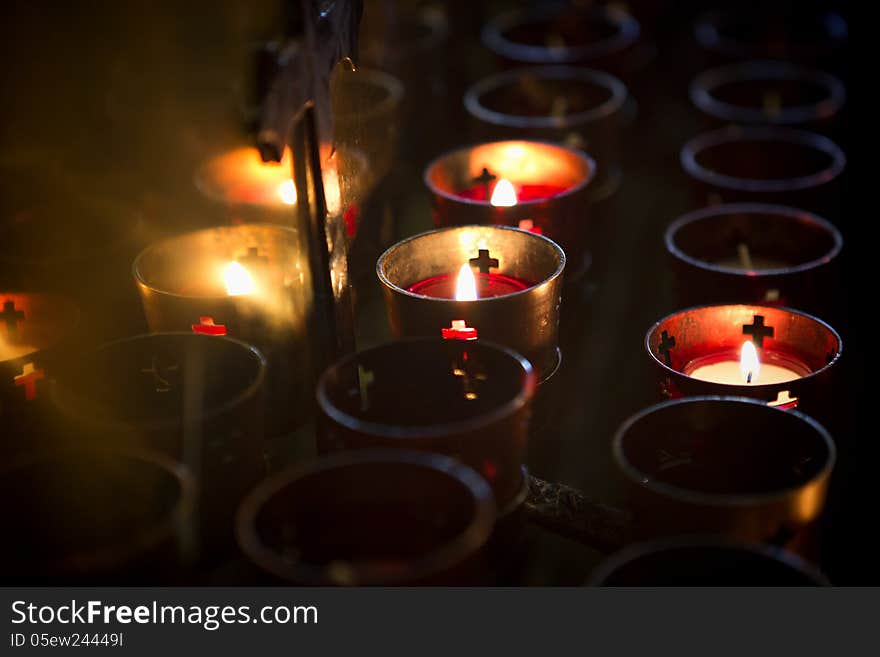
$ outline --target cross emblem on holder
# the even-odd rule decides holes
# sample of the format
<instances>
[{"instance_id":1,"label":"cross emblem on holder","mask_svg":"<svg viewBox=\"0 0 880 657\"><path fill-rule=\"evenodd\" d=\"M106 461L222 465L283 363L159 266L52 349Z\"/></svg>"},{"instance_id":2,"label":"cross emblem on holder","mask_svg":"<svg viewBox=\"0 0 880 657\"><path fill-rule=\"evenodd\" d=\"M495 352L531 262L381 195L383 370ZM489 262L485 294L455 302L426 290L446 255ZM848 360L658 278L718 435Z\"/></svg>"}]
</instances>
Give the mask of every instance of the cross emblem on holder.
<instances>
[{"instance_id":1,"label":"cross emblem on holder","mask_svg":"<svg viewBox=\"0 0 880 657\"><path fill-rule=\"evenodd\" d=\"M476 328L468 327L465 320L452 320L450 327L445 327L441 329L442 339L469 340L474 340L478 338L478 332Z\"/></svg>"},{"instance_id":2,"label":"cross emblem on holder","mask_svg":"<svg viewBox=\"0 0 880 657\"><path fill-rule=\"evenodd\" d=\"M8 335L12 335L17 332L18 323L24 321L25 315L23 310L16 310L14 300L6 300L3 304L3 309L0 313L0 319L5 323Z\"/></svg>"},{"instance_id":3,"label":"cross emblem on holder","mask_svg":"<svg viewBox=\"0 0 880 657\"><path fill-rule=\"evenodd\" d=\"M658 346L658 352L663 358L666 365L671 367L671 349L675 346L676 342L674 336L670 336L667 331L664 330L661 335L661 340Z\"/></svg>"},{"instance_id":4,"label":"cross emblem on holder","mask_svg":"<svg viewBox=\"0 0 880 657\"><path fill-rule=\"evenodd\" d=\"M542 235L543 233L540 227L535 225L533 219L521 219L518 224L518 228L538 235Z\"/></svg>"},{"instance_id":5,"label":"cross emblem on holder","mask_svg":"<svg viewBox=\"0 0 880 657\"><path fill-rule=\"evenodd\" d=\"M250 270L256 270L267 265L268 263L268 257L259 255L258 247L248 247L246 255L237 258L238 262Z\"/></svg>"},{"instance_id":6,"label":"cross emblem on holder","mask_svg":"<svg viewBox=\"0 0 880 657\"><path fill-rule=\"evenodd\" d=\"M496 180L497 176L491 174L487 168L483 167L480 175L472 179L472 182L478 184L483 185L485 191L485 195L487 202L490 198L490 185L492 181Z\"/></svg>"},{"instance_id":7,"label":"cross emblem on holder","mask_svg":"<svg viewBox=\"0 0 880 657\"><path fill-rule=\"evenodd\" d=\"M212 317L203 317L205 316L199 318L200 323L192 325L192 331L195 333L216 336L222 336L227 334L226 326L222 324L216 324Z\"/></svg>"},{"instance_id":8,"label":"cross emblem on holder","mask_svg":"<svg viewBox=\"0 0 880 657\"><path fill-rule=\"evenodd\" d=\"M23 366L22 373L14 377L14 385L24 387L26 401L33 401L37 396L37 382L45 377L44 370L36 369L33 362L29 362Z\"/></svg>"},{"instance_id":9,"label":"cross emblem on holder","mask_svg":"<svg viewBox=\"0 0 880 657\"><path fill-rule=\"evenodd\" d=\"M496 258L492 258L488 249L478 249L478 257L469 259L469 264L474 267L478 267L480 273L488 274L491 268L499 268L499 260Z\"/></svg>"},{"instance_id":10,"label":"cross emblem on holder","mask_svg":"<svg viewBox=\"0 0 880 657\"><path fill-rule=\"evenodd\" d=\"M761 315L754 315L752 324L743 325L742 329L743 335L752 335L752 340L757 347L763 347L763 341L765 337L773 337L774 333L774 327L764 325L765 318Z\"/></svg>"}]
</instances>

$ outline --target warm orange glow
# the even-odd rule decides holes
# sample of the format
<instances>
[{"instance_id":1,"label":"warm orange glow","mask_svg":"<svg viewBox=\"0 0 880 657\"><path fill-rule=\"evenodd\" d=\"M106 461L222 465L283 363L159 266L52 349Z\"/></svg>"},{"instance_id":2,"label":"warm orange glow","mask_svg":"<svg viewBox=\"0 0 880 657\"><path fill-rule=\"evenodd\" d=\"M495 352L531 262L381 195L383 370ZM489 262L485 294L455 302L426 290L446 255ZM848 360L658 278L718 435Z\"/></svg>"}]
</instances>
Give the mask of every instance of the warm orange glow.
<instances>
[{"instance_id":1,"label":"warm orange glow","mask_svg":"<svg viewBox=\"0 0 880 657\"><path fill-rule=\"evenodd\" d=\"M234 296L252 294L255 290L255 284L252 277L246 268L236 261L231 261L225 268L223 274L223 278L228 296Z\"/></svg>"},{"instance_id":2,"label":"warm orange glow","mask_svg":"<svg viewBox=\"0 0 880 657\"><path fill-rule=\"evenodd\" d=\"M517 200L516 193L512 184L507 178L501 178L496 185L490 199L490 205L498 207L509 207L517 204Z\"/></svg>"},{"instance_id":3,"label":"warm orange glow","mask_svg":"<svg viewBox=\"0 0 880 657\"><path fill-rule=\"evenodd\" d=\"M297 193L293 180L285 180L278 185L278 194L282 202L288 205L295 205L297 201Z\"/></svg>"},{"instance_id":4,"label":"warm orange glow","mask_svg":"<svg viewBox=\"0 0 880 657\"><path fill-rule=\"evenodd\" d=\"M472 301L478 298L476 287L476 281L469 264L465 263L460 269L457 281L455 299L461 301Z\"/></svg>"},{"instance_id":5,"label":"warm orange glow","mask_svg":"<svg viewBox=\"0 0 880 657\"><path fill-rule=\"evenodd\" d=\"M760 371L760 363L757 352L752 342L747 340L743 344L741 349L740 366L740 371L743 381L747 383L757 383L758 376Z\"/></svg>"}]
</instances>

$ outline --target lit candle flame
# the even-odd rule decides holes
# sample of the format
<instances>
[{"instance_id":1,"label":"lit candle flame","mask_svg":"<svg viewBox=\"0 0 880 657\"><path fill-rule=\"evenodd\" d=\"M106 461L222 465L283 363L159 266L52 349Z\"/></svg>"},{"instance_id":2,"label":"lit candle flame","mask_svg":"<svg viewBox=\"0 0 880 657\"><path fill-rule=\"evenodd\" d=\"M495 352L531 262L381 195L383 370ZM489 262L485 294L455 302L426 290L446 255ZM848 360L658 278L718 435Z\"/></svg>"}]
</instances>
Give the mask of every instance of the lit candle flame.
<instances>
[{"instance_id":1,"label":"lit candle flame","mask_svg":"<svg viewBox=\"0 0 880 657\"><path fill-rule=\"evenodd\" d=\"M278 194L282 202L288 205L295 205L297 202L297 194L295 185L292 180L288 179L280 183L278 187Z\"/></svg>"},{"instance_id":2,"label":"lit candle flame","mask_svg":"<svg viewBox=\"0 0 880 657\"><path fill-rule=\"evenodd\" d=\"M746 384L756 383L760 369L760 363L757 352L752 342L748 340L743 343L741 350L740 370L743 380Z\"/></svg>"},{"instance_id":3,"label":"lit candle flame","mask_svg":"<svg viewBox=\"0 0 880 657\"><path fill-rule=\"evenodd\" d=\"M512 184L508 179L502 178L496 184L490 200L490 205L498 207L509 207L517 204L517 200L516 193Z\"/></svg>"},{"instance_id":4,"label":"lit candle flame","mask_svg":"<svg viewBox=\"0 0 880 657\"><path fill-rule=\"evenodd\" d=\"M223 274L224 282L229 296L234 296L252 294L255 290L255 284L252 277L246 268L236 261L231 261L225 268Z\"/></svg>"},{"instance_id":5,"label":"lit candle flame","mask_svg":"<svg viewBox=\"0 0 880 657\"><path fill-rule=\"evenodd\" d=\"M465 263L460 269L457 280L455 299L461 301L472 301L478 298L476 287L476 280L469 264Z\"/></svg>"}]
</instances>

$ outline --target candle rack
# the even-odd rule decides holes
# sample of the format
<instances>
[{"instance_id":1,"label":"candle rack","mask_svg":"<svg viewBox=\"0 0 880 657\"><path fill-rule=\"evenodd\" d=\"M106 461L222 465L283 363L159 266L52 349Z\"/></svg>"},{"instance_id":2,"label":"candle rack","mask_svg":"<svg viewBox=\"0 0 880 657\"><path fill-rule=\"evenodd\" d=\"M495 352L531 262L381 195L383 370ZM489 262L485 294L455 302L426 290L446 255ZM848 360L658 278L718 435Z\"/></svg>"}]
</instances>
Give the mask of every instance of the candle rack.
<instances>
[{"instance_id":1,"label":"candle rack","mask_svg":"<svg viewBox=\"0 0 880 657\"><path fill-rule=\"evenodd\" d=\"M780 549L767 546L757 546L714 538L684 537L651 541L632 545L610 557L597 567L589 581L589 585L611 587L684 587L689 586L766 587L825 586L831 585L824 575L795 555Z\"/></svg>"},{"instance_id":2,"label":"candle rack","mask_svg":"<svg viewBox=\"0 0 880 657\"><path fill-rule=\"evenodd\" d=\"M325 456L306 468L291 469L263 483L251 493L238 513L237 532L241 549L251 562L272 581L300 585L404 585L481 583L485 577L484 548L492 532L496 510L489 487L477 473L457 461L441 455L403 450L366 450Z\"/></svg>"},{"instance_id":3,"label":"candle rack","mask_svg":"<svg viewBox=\"0 0 880 657\"><path fill-rule=\"evenodd\" d=\"M440 337L442 329L452 327L452 321L464 320L467 326L478 329L479 337L508 347L528 358L541 382L549 379L559 366L561 355L558 345L558 328L563 272L567 259L561 248L549 239L523 230L501 226L464 226L437 230L410 237L389 248L377 262L377 275L382 285L391 331L395 339L419 336ZM464 263L468 263L487 279L494 274L523 283L518 291L469 301L454 300L454 284L439 297L410 291L413 286L428 280L457 274Z\"/></svg>"},{"instance_id":4,"label":"candle rack","mask_svg":"<svg viewBox=\"0 0 880 657\"><path fill-rule=\"evenodd\" d=\"M790 128L759 126L731 126L704 133L690 140L681 149L680 160L686 174L694 181L699 205L715 205L726 202L757 201L790 205L834 216L838 213L836 185L846 163L844 152L827 137L814 133Z\"/></svg>"},{"instance_id":5,"label":"candle rack","mask_svg":"<svg viewBox=\"0 0 880 657\"><path fill-rule=\"evenodd\" d=\"M792 309L760 305L736 304L702 306L676 312L660 320L648 330L645 340L646 349L659 377L661 394L666 397L705 395L730 395L754 398L788 407L796 406L816 417L823 417L833 407L834 375L842 350L842 340L836 331L822 320ZM760 363L788 365L799 374L784 382L762 384L758 374L757 383L749 384L743 380L729 383L712 382L690 376L693 366L703 363L704 359L727 358L740 360L740 348L746 340L754 343Z\"/></svg>"},{"instance_id":6,"label":"candle rack","mask_svg":"<svg viewBox=\"0 0 880 657\"><path fill-rule=\"evenodd\" d=\"M19 581L30 586L40 582L50 585L152 585L177 582L189 561L188 540L195 500L195 485L186 469L164 456L149 451L116 447L99 450L79 448L33 454L0 467L0 489L8 503L3 506L2 521L16 539L4 541L0 550L3 581L8 584Z\"/></svg>"},{"instance_id":7,"label":"candle rack","mask_svg":"<svg viewBox=\"0 0 880 657\"><path fill-rule=\"evenodd\" d=\"M670 224L665 233L665 247L674 268L676 297L680 306L736 301L796 307L833 317L838 295L835 284L843 238L834 226L817 215L790 207L766 204L749 203L714 206L685 214Z\"/></svg>"},{"instance_id":8,"label":"candle rack","mask_svg":"<svg viewBox=\"0 0 880 657\"><path fill-rule=\"evenodd\" d=\"M265 445L263 438L263 387L266 376L266 361L256 349L238 340L185 333L159 333L122 339L76 355L60 372L51 399L61 418L54 440L62 444L79 444L140 446L159 452L187 465L199 488L198 514L205 560L215 560L233 545L231 518L245 493L266 475Z\"/></svg>"},{"instance_id":9,"label":"candle rack","mask_svg":"<svg viewBox=\"0 0 880 657\"><path fill-rule=\"evenodd\" d=\"M482 341L444 340L438 337L408 340L382 345L347 357L329 368L318 381L317 396L319 409L318 452L377 447L415 449L454 456L481 474L492 486L502 516L507 516L521 504L527 486L522 469L528 437L530 405L534 389L534 376L530 366L523 358L511 351Z\"/></svg>"},{"instance_id":10,"label":"candle rack","mask_svg":"<svg viewBox=\"0 0 880 657\"><path fill-rule=\"evenodd\" d=\"M640 34L640 26L637 20L620 8L604 5L585 8L565 7L550 11L546 8L534 9L517 9L498 15L487 23L482 32L483 44L504 61L537 64L584 64L621 73L631 70L635 65L634 50Z\"/></svg>"},{"instance_id":11,"label":"candle rack","mask_svg":"<svg viewBox=\"0 0 880 657\"><path fill-rule=\"evenodd\" d=\"M590 188L597 168L591 157L577 150L550 143L521 140L488 143L452 151L434 160L425 170L424 180L432 195L434 225L438 227L462 226L474 224L514 226L537 233L556 241L564 249L572 271L570 278L582 274L588 258L586 244L590 228ZM512 183L516 196L515 205L495 206L490 201L498 182L505 179Z\"/></svg>"},{"instance_id":12,"label":"candle rack","mask_svg":"<svg viewBox=\"0 0 880 657\"><path fill-rule=\"evenodd\" d=\"M33 441L38 441L46 429L47 398L50 382L65 354L75 340L79 325L79 309L72 301L59 295L29 292L0 292L0 431L4 436L1 453L6 457L31 448Z\"/></svg>"},{"instance_id":13,"label":"candle rack","mask_svg":"<svg viewBox=\"0 0 880 657\"><path fill-rule=\"evenodd\" d=\"M612 441L613 458L626 483L638 537L695 533L721 534L749 542L783 545L806 536L811 525L821 516L837 450L826 430L815 421L799 413L772 408L752 399L700 397L661 403L633 415L620 427Z\"/></svg>"},{"instance_id":14,"label":"candle rack","mask_svg":"<svg viewBox=\"0 0 880 657\"><path fill-rule=\"evenodd\" d=\"M596 161L596 174L588 189L589 200L594 203L610 197L619 187L621 175L619 148L619 131L625 119L624 115L629 94L622 81L606 73L589 69L563 66L546 66L513 69L487 77L470 87L464 97L464 105L477 124L477 134L484 139L502 139L525 138L557 142L587 151Z\"/></svg>"},{"instance_id":15,"label":"candle rack","mask_svg":"<svg viewBox=\"0 0 880 657\"><path fill-rule=\"evenodd\" d=\"M690 98L694 105L714 121L716 125L730 123L746 124L805 125L820 129L826 128L832 123L844 104L846 94L844 86L838 78L818 70L778 61L750 61L712 69L699 74L690 84Z\"/></svg>"}]
</instances>

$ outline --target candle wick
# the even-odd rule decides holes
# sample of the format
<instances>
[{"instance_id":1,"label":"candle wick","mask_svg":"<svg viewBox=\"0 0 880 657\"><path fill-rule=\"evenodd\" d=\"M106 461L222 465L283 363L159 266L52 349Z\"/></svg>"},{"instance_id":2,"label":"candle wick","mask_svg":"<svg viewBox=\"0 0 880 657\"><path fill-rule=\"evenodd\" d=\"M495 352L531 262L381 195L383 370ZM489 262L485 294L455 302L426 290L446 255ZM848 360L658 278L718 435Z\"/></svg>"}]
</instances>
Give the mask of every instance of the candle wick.
<instances>
[{"instance_id":1,"label":"candle wick","mask_svg":"<svg viewBox=\"0 0 880 657\"><path fill-rule=\"evenodd\" d=\"M737 246L737 253L743 267L748 270L753 270L752 262L748 245L744 243L739 243Z\"/></svg>"},{"instance_id":2,"label":"candle wick","mask_svg":"<svg viewBox=\"0 0 880 657\"><path fill-rule=\"evenodd\" d=\"M751 371L749 371L747 377L747 384L750 384L752 380L753 372Z\"/></svg>"}]
</instances>

